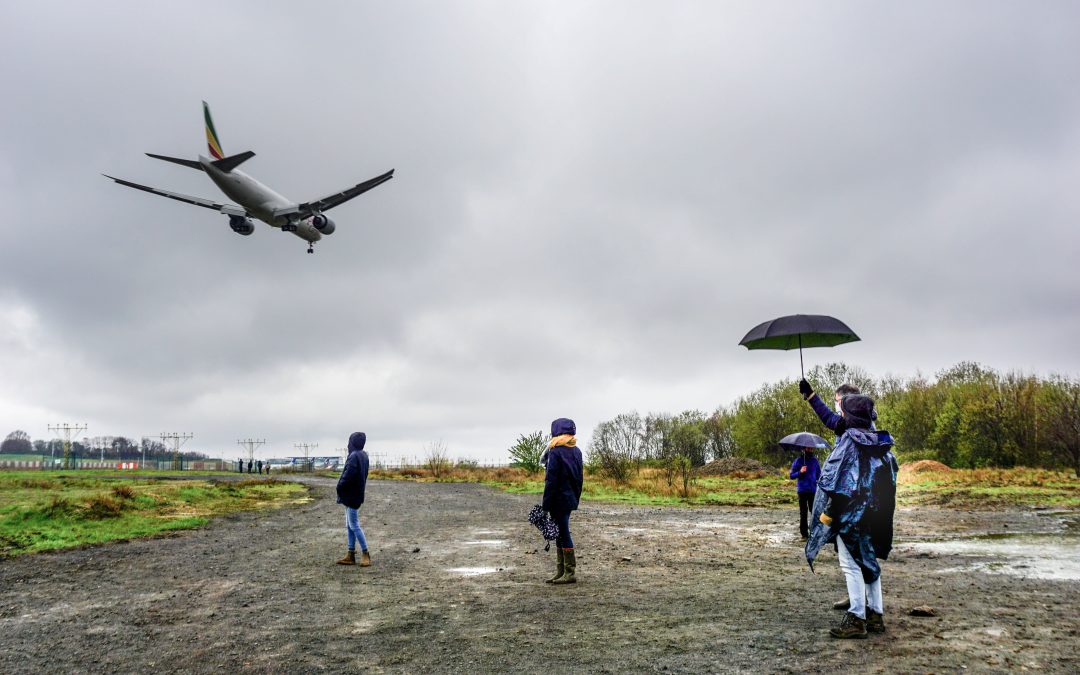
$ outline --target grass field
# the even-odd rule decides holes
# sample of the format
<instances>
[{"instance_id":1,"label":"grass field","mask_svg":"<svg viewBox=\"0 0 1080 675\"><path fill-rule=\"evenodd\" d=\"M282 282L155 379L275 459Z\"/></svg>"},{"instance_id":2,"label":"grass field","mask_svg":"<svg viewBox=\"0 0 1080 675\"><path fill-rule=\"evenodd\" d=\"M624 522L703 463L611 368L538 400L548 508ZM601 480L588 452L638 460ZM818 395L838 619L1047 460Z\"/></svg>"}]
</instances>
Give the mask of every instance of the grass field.
<instances>
[{"instance_id":1,"label":"grass field","mask_svg":"<svg viewBox=\"0 0 1080 675\"><path fill-rule=\"evenodd\" d=\"M167 472L95 472L12 471L0 473L0 557L148 536L165 532L202 526L212 516L237 511L271 507L305 498L306 488L302 485L269 479L222 482L210 480L161 480Z\"/></svg>"},{"instance_id":2,"label":"grass field","mask_svg":"<svg viewBox=\"0 0 1080 675\"><path fill-rule=\"evenodd\" d=\"M1080 480L1065 472L1023 468L1006 469L956 470L937 472L906 473L902 467L898 488L898 501L901 506L931 505L961 508L1002 508L1015 506L1034 507L1080 508ZM663 470L645 468L624 484L587 473L582 496L584 500L645 505L709 505L763 507L798 504L793 481L788 479L786 471L699 477L693 483L687 497L682 496L681 483L677 478L669 484ZM372 470L370 478L435 482L477 482L491 485L512 493L539 494L543 492L543 474L530 475L519 468L456 468L435 480L427 469Z\"/></svg>"}]
</instances>

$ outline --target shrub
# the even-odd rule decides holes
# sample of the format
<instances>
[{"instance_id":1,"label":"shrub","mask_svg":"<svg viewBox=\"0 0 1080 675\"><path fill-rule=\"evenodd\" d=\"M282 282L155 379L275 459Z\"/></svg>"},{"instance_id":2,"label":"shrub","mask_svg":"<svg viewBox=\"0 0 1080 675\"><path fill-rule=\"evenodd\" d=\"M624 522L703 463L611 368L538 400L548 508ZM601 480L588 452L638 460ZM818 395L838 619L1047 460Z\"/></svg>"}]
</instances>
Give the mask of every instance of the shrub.
<instances>
[{"instance_id":1,"label":"shrub","mask_svg":"<svg viewBox=\"0 0 1080 675\"><path fill-rule=\"evenodd\" d=\"M539 473L543 468L540 459L546 447L543 431L537 431L527 435L523 433L517 440L514 446L509 449L509 453L512 459L511 466L521 468L531 474Z\"/></svg>"},{"instance_id":2,"label":"shrub","mask_svg":"<svg viewBox=\"0 0 1080 675\"><path fill-rule=\"evenodd\" d=\"M112 492L114 496L120 499L133 499L136 495L135 490L129 485L117 485L112 488Z\"/></svg>"},{"instance_id":3,"label":"shrub","mask_svg":"<svg viewBox=\"0 0 1080 675\"><path fill-rule=\"evenodd\" d=\"M117 517L121 514L124 508L122 503L105 494L101 494L90 498L87 502L82 516L88 519L101 519Z\"/></svg>"}]
</instances>

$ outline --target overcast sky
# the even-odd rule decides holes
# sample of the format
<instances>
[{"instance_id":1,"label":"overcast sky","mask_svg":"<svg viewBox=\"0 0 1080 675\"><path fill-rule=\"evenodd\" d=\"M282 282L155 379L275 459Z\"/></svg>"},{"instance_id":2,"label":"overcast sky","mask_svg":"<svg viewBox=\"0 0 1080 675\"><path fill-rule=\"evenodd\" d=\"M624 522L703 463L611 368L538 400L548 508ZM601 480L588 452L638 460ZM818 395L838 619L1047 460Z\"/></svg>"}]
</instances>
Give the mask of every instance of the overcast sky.
<instances>
[{"instance_id":1,"label":"overcast sky","mask_svg":"<svg viewBox=\"0 0 1080 675\"><path fill-rule=\"evenodd\" d=\"M56 2L0 2L0 197L8 209L0 234L0 436L18 428L45 439L49 423L82 422L90 435L196 434L185 448L235 457L237 438L266 438L262 457L292 455L294 442L317 442L328 454L363 429L374 452L422 456L425 444L441 438L452 456L504 462L513 439L562 415L576 418L584 441L594 424L624 411L711 410L776 379L799 376L797 352L748 352L736 343L760 321L792 313L829 313L849 323L863 342L806 353L807 366L841 360L877 375L931 373L964 360L1035 373L1080 373L1080 5L1073 2L508 2ZM208 100L225 153L258 152L242 169L296 201L313 200L395 167L395 179L331 212L338 229L307 256L304 241L261 224L250 238L231 233L225 216L115 185L100 173L203 197L222 198L207 176L142 154L206 155L200 104Z\"/></svg>"}]
</instances>

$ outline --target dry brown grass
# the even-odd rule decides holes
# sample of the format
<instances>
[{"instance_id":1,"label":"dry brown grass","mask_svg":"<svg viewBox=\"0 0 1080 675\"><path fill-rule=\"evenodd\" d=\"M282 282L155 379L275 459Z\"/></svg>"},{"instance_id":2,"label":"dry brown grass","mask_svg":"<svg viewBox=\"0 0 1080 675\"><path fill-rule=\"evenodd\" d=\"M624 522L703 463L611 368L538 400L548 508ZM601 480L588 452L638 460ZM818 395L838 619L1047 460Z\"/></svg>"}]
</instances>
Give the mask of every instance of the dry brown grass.
<instances>
[{"instance_id":1,"label":"dry brown grass","mask_svg":"<svg viewBox=\"0 0 1080 675\"><path fill-rule=\"evenodd\" d=\"M104 494L91 497L87 501L82 516L93 520L109 518L119 517L124 509L124 504L110 496Z\"/></svg>"},{"instance_id":2,"label":"dry brown grass","mask_svg":"<svg viewBox=\"0 0 1080 675\"><path fill-rule=\"evenodd\" d=\"M112 492L114 496L120 499L133 499L136 495L135 489L128 485L117 485L112 488Z\"/></svg>"}]
</instances>

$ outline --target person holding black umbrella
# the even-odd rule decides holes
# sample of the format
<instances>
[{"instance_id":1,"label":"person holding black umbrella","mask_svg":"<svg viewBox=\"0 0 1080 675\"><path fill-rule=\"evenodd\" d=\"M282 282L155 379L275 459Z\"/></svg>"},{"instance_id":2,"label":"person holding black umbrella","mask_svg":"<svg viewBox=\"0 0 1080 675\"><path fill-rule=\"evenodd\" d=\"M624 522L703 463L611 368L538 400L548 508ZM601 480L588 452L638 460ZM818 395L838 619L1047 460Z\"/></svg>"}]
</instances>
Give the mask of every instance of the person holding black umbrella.
<instances>
[{"instance_id":1,"label":"person holding black umbrella","mask_svg":"<svg viewBox=\"0 0 1080 675\"><path fill-rule=\"evenodd\" d=\"M815 392L807 380L804 378L799 381L799 390L804 399L808 402L821 421L826 427L835 432L838 437L843 433L845 427L840 402L844 396L862 394L859 388L847 383L842 384L834 391L834 398L835 412L828 407L825 403ZM876 421L876 411L872 418Z\"/></svg>"}]
</instances>

